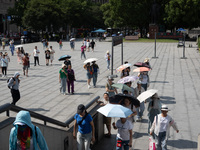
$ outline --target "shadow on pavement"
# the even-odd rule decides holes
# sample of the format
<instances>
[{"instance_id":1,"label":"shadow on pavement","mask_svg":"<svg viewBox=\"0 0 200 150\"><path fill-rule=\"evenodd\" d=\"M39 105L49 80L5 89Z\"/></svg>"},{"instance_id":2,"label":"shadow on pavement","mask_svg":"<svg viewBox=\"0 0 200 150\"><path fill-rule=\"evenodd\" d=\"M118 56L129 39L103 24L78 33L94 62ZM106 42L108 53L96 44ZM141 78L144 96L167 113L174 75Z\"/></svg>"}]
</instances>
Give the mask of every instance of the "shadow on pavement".
<instances>
[{"instance_id":1,"label":"shadow on pavement","mask_svg":"<svg viewBox=\"0 0 200 150\"><path fill-rule=\"evenodd\" d=\"M76 82L87 82L87 80L76 80Z\"/></svg>"},{"instance_id":2,"label":"shadow on pavement","mask_svg":"<svg viewBox=\"0 0 200 150\"><path fill-rule=\"evenodd\" d=\"M174 101L162 100L161 99L161 103L164 104L176 104L176 102Z\"/></svg>"},{"instance_id":3,"label":"shadow on pavement","mask_svg":"<svg viewBox=\"0 0 200 150\"><path fill-rule=\"evenodd\" d=\"M95 86L98 88L105 88L105 86L99 85Z\"/></svg>"},{"instance_id":4,"label":"shadow on pavement","mask_svg":"<svg viewBox=\"0 0 200 150\"><path fill-rule=\"evenodd\" d=\"M134 132L133 137L135 139L140 138L144 136L148 136L148 133L146 133Z\"/></svg>"},{"instance_id":5,"label":"shadow on pavement","mask_svg":"<svg viewBox=\"0 0 200 150\"><path fill-rule=\"evenodd\" d=\"M48 111L50 110L46 110L42 108L29 108L29 110L34 111Z\"/></svg>"},{"instance_id":6,"label":"shadow on pavement","mask_svg":"<svg viewBox=\"0 0 200 150\"><path fill-rule=\"evenodd\" d=\"M174 97L166 96L160 96L161 99L170 100L175 100L175 98Z\"/></svg>"},{"instance_id":7,"label":"shadow on pavement","mask_svg":"<svg viewBox=\"0 0 200 150\"><path fill-rule=\"evenodd\" d=\"M28 77L45 77L47 76L37 75L31 75Z\"/></svg>"},{"instance_id":8,"label":"shadow on pavement","mask_svg":"<svg viewBox=\"0 0 200 150\"><path fill-rule=\"evenodd\" d=\"M197 142L186 140L181 139L179 140L168 140L167 145L174 147L178 149L189 149L187 148L193 149L197 149Z\"/></svg>"},{"instance_id":9,"label":"shadow on pavement","mask_svg":"<svg viewBox=\"0 0 200 150\"><path fill-rule=\"evenodd\" d=\"M74 95L89 95L94 93L74 93Z\"/></svg>"},{"instance_id":10,"label":"shadow on pavement","mask_svg":"<svg viewBox=\"0 0 200 150\"><path fill-rule=\"evenodd\" d=\"M0 81L7 81L7 78L0 78Z\"/></svg>"},{"instance_id":11,"label":"shadow on pavement","mask_svg":"<svg viewBox=\"0 0 200 150\"><path fill-rule=\"evenodd\" d=\"M167 81L150 81L150 83L170 83Z\"/></svg>"}]
</instances>

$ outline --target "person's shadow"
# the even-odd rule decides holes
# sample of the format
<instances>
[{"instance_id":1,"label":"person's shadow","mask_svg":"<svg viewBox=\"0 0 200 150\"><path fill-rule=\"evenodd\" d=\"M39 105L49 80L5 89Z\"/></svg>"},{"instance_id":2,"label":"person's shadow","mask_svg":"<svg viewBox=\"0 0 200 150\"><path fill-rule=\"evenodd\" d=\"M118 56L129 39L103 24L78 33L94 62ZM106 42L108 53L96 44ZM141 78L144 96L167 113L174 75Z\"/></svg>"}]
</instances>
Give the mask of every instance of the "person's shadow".
<instances>
[{"instance_id":1,"label":"person's shadow","mask_svg":"<svg viewBox=\"0 0 200 150\"><path fill-rule=\"evenodd\" d=\"M187 140L181 139L177 140L169 140L167 141L167 145L171 146L178 149L189 149L187 148L192 149L197 149L197 142Z\"/></svg>"}]
</instances>

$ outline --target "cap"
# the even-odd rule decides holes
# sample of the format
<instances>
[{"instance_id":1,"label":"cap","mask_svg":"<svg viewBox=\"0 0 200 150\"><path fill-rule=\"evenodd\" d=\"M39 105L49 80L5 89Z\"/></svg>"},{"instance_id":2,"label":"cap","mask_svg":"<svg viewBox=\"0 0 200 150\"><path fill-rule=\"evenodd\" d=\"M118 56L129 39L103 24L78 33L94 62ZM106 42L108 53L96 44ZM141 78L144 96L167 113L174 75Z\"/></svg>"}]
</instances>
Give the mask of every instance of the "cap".
<instances>
[{"instance_id":1,"label":"cap","mask_svg":"<svg viewBox=\"0 0 200 150\"><path fill-rule=\"evenodd\" d=\"M82 113L85 109L85 106L82 104L80 104L77 108L77 112L78 114Z\"/></svg>"}]
</instances>

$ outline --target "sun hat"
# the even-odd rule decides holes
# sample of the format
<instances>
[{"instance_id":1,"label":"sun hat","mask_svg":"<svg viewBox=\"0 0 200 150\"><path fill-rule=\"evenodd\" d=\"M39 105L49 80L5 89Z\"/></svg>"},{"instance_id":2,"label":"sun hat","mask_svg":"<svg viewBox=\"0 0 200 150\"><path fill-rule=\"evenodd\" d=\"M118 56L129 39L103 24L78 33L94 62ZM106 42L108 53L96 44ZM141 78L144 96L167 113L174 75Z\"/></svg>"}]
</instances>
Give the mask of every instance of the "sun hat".
<instances>
[{"instance_id":1,"label":"sun hat","mask_svg":"<svg viewBox=\"0 0 200 150\"><path fill-rule=\"evenodd\" d=\"M145 58L144 62L149 62L150 59L149 58Z\"/></svg>"},{"instance_id":2,"label":"sun hat","mask_svg":"<svg viewBox=\"0 0 200 150\"><path fill-rule=\"evenodd\" d=\"M152 98L156 99L160 99L160 98L156 92L152 97Z\"/></svg>"},{"instance_id":3,"label":"sun hat","mask_svg":"<svg viewBox=\"0 0 200 150\"><path fill-rule=\"evenodd\" d=\"M109 53L109 51L105 52L108 53Z\"/></svg>"},{"instance_id":4,"label":"sun hat","mask_svg":"<svg viewBox=\"0 0 200 150\"><path fill-rule=\"evenodd\" d=\"M110 76L108 76L108 80L113 80L111 81L115 80Z\"/></svg>"},{"instance_id":5,"label":"sun hat","mask_svg":"<svg viewBox=\"0 0 200 150\"><path fill-rule=\"evenodd\" d=\"M141 83L140 79L137 83L137 84L141 84Z\"/></svg>"},{"instance_id":6,"label":"sun hat","mask_svg":"<svg viewBox=\"0 0 200 150\"><path fill-rule=\"evenodd\" d=\"M67 66L64 64L62 64L62 68L65 67Z\"/></svg>"},{"instance_id":7,"label":"sun hat","mask_svg":"<svg viewBox=\"0 0 200 150\"><path fill-rule=\"evenodd\" d=\"M80 104L77 108L77 114L78 114L82 113L85 109L85 106L82 104Z\"/></svg>"},{"instance_id":8,"label":"sun hat","mask_svg":"<svg viewBox=\"0 0 200 150\"><path fill-rule=\"evenodd\" d=\"M164 111L169 111L168 106L166 105L162 105L161 110Z\"/></svg>"}]
</instances>

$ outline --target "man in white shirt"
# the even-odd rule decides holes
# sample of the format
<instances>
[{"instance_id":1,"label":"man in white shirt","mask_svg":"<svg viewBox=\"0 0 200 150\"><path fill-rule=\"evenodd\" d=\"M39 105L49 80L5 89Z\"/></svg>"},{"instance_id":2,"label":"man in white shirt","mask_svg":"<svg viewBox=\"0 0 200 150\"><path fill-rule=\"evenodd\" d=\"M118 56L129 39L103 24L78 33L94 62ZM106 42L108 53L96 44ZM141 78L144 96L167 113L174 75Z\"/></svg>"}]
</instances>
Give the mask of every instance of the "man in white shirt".
<instances>
[{"instance_id":1,"label":"man in white shirt","mask_svg":"<svg viewBox=\"0 0 200 150\"><path fill-rule=\"evenodd\" d=\"M35 48L33 52L34 60L34 66L36 66L36 60L39 66L39 55L40 51L36 48L38 47L36 45Z\"/></svg>"}]
</instances>

